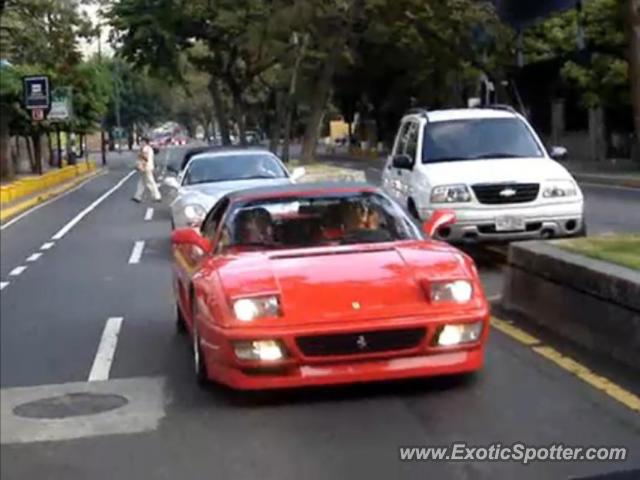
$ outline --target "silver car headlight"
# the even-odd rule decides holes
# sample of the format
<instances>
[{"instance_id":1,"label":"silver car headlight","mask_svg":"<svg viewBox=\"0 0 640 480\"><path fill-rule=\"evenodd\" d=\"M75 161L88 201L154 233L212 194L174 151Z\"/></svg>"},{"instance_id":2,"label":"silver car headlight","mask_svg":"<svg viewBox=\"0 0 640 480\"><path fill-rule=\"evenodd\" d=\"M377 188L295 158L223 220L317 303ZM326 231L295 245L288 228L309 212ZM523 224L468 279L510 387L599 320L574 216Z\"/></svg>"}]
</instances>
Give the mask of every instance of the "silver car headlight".
<instances>
[{"instance_id":1,"label":"silver car headlight","mask_svg":"<svg viewBox=\"0 0 640 480\"><path fill-rule=\"evenodd\" d=\"M544 184L543 191L543 198L553 198L572 197L578 195L578 190L576 185L573 181L569 180L558 180L554 181L549 181Z\"/></svg>"},{"instance_id":2,"label":"silver car headlight","mask_svg":"<svg viewBox=\"0 0 640 480\"><path fill-rule=\"evenodd\" d=\"M446 185L434 187L431 193L431 203L462 203L471 201L471 194L469 188L463 184L457 184L453 185Z\"/></svg>"},{"instance_id":3,"label":"silver car headlight","mask_svg":"<svg viewBox=\"0 0 640 480\"><path fill-rule=\"evenodd\" d=\"M473 287L470 281L464 280L454 280L456 281L436 282L432 283L430 288L431 292L430 298L433 303L448 302L464 303L470 301L473 295Z\"/></svg>"},{"instance_id":4,"label":"silver car headlight","mask_svg":"<svg viewBox=\"0 0 640 480\"><path fill-rule=\"evenodd\" d=\"M190 226L194 226L199 225L203 221L205 217L207 212L201 205L197 204L189 204L184 207L183 213L188 222Z\"/></svg>"},{"instance_id":5,"label":"silver car headlight","mask_svg":"<svg viewBox=\"0 0 640 480\"><path fill-rule=\"evenodd\" d=\"M236 299L233 303L233 310L236 318L241 321L246 322L250 322L258 318L269 317L275 317L279 316L281 312L280 307L280 302L278 296L274 295L268 295L270 296L252 297Z\"/></svg>"}]
</instances>

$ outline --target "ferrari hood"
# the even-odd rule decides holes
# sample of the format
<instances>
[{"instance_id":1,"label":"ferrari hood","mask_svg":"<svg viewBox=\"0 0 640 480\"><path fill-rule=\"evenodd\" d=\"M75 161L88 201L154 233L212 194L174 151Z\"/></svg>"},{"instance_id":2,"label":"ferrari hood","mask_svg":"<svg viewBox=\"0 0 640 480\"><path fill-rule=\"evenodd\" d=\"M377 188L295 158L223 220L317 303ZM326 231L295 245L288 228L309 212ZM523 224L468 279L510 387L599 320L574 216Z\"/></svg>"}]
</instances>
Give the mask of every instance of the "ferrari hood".
<instances>
[{"instance_id":1,"label":"ferrari hood","mask_svg":"<svg viewBox=\"0 0 640 480\"><path fill-rule=\"evenodd\" d=\"M344 247L337 250L318 249L299 251L280 251L244 256L228 263L219 270L223 286L230 299L266 293L276 293L280 295L282 309L287 323L316 323L354 320L368 318L374 319L416 314L426 309L428 304L423 286L424 282L440 278L466 278L470 275L461 256L448 248L425 251L419 248L409 248L364 246L360 248L354 247Z\"/></svg>"}]
</instances>

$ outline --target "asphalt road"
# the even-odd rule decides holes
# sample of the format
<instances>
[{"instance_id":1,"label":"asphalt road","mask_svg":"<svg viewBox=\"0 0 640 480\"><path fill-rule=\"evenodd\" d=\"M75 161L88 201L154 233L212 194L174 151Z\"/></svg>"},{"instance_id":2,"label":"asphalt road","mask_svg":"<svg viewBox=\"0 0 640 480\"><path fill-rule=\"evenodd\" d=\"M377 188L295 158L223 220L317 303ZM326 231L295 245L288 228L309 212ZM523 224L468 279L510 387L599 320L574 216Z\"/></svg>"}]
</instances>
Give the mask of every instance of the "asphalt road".
<instances>
[{"instance_id":1,"label":"asphalt road","mask_svg":"<svg viewBox=\"0 0 640 480\"><path fill-rule=\"evenodd\" d=\"M110 158L110 171L2 230L0 282L9 282L0 293L1 478L13 479L193 479L216 478L312 479L343 478L566 479L640 468L640 416L498 330L491 333L484 371L466 382L447 378L278 393L262 397L234 395L219 386L201 390L195 384L187 338L175 334L168 237L169 224L166 206L133 204L134 178L127 178L131 157ZM543 462L525 466L512 462L400 462L398 447L444 445L461 441L478 446L523 442L528 445L627 446L629 457L626 462ZM95 409L104 398L78 406L78 392L88 396L107 392L129 403L111 412L54 420L24 419L13 413L13 406L55 395L69 395L55 408L68 413ZM590 212L626 203L619 191L601 191ZM498 270L482 270L489 294L500 280ZM95 358L100 344L113 353L113 362L106 378L104 368L111 356ZM595 224L607 229L616 228L618 216L610 215ZM139 259L134 253L135 242L145 242ZM148 208L154 208L152 220L144 221Z\"/></svg>"}]
</instances>

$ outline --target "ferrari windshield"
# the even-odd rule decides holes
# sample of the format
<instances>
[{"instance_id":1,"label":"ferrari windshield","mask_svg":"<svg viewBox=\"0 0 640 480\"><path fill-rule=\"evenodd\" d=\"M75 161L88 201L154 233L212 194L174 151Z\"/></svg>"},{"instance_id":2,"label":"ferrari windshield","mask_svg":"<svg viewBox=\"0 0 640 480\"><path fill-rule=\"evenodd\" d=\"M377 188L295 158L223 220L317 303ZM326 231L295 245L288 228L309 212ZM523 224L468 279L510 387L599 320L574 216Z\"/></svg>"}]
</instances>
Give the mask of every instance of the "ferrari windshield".
<instances>
[{"instance_id":1,"label":"ferrari windshield","mask_svg":"<svg viewBox=\"0 0 640 480\"><path fill-rule=\"evenodd\" d=\"M530 131L523 122L516 118L483 118L481 119L457 120L428 123L425 127L422 159L424 163L486 159L530 157L542 157L542 152Z\"/></svg>"},{"instance_id":2,"label":"ferrari windshield","mask_svg":"<svg viewBox=\"0 0 640 480\"><path fill-rule=\"evenodd\" d=\"M252 200L236 204L229 213L221 235L220 246L222 250L255 247L262 249L289 248L305 248L332 245L344 245L364 243L374 243L423 238L418 229L399 207L383 196L372 192L352 192L347 194L342 194L319 196L301 196Z\"/></svg>"},{"instance_id":3,"label":"ferrari windshield","mask_svg":"<svg viewBox=\"0 0 640 480\"><path fill-rule=\"evenodd\" d=\"M206 183L240 180L287 178L287 173L275 156L269 153L246 153L248 154L211 155L203 154L191 160L187 167L183 182L184 186Z\"/></svg>"}]
</instances>

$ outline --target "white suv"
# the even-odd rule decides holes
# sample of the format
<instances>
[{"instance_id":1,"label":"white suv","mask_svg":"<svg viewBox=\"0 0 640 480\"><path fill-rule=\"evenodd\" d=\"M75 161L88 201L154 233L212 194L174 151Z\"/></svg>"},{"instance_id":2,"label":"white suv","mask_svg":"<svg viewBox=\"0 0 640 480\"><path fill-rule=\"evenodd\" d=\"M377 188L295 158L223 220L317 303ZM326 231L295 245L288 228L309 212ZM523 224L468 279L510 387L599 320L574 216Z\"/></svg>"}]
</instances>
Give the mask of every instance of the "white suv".
<instances>
[{"instance_id":1,"label":"white suv","mask_svg":"<svg viewBox=\"0 0 640 480\"><path fill-rule=\"evenodd\" d=\"M553 159L566 155L566 150L561 147L552 147L550 155L529 123L509 106L429 111L419 109L412 110L403 118L390 156L383 172L382 185L386 192L407 209L416 219L427 220L437 208L455 210L457 220L455 225L444 227L438 231L438 238L451 242L497 241L585 235L586 231L583 213L583 195L576 182L568 171Z\"/></svg>"}]
</instances>

